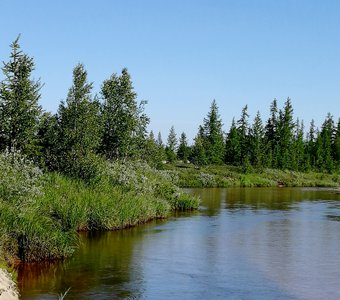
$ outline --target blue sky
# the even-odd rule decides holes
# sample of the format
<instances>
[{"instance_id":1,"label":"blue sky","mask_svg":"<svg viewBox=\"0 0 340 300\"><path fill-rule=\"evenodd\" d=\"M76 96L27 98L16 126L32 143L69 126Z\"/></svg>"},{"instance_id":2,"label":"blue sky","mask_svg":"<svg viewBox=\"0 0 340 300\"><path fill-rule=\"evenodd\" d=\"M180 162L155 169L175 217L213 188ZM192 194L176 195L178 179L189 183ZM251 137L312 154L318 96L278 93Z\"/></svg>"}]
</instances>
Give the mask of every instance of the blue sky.
<instances>
[{"instance_id":1,"label":"blue sky","mask_svg":"<svg viewBox=\"0 0 340 300\"><path fill-rule=\"evenodd\" d=\"M212 100L216 99L227 132L234 115L238 119L243 106L248 104L251 121L259 109L264 121L268 116L269 104L277 97L281 108L288 95L292 100L295 116L303 119L308 126L312 118L320 125L329 111L337 119L340 115L340 1L268 0L142 0L50 1L0 0L0 60L7 62L10 50L9 45L20 32L22 49L35 59L36 69L35 76L44 82L41 104L48 111L56 112L60 100L65 99L72 80L72 69L79 62L84 63L90 80L94 82L94 93L98 93L102 82L114 72L119 72L124 66L129 69L139 100L149 100L146 111L151 119L150 129L161 132L165 141L170 127L174 125L177 133L185 131L189 137L193 138L209 109Z\"/></svg>"}]
</instances>

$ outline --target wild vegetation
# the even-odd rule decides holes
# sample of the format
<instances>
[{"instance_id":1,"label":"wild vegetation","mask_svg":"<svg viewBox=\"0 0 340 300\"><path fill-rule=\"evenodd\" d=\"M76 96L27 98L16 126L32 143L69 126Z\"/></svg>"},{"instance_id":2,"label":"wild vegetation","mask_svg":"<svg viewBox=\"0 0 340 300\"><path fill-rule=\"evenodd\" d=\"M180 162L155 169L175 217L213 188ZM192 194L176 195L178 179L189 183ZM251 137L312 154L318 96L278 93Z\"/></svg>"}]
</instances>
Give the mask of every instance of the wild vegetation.
<instances>
[{"instance_id":1,"label":"wild vegetation","mask_svg":"<svg viewBox=\"0 0 340 300\"><path fill-rule=\"evenodd\" d=\"M271 107L271 116L264 127L259 112L255 118L253 124L249 126L247 106L243 108L240 119L232 122L229 132L225 135L216 100L212 102L211 108L199 129L192 146L188 142L186 134L182 132L179 142L173 125L164 146L160 132L155 139L154 133L147 130L150 120L144 112L145 101L138 102L128 70L124 68L120 74L113 73L102 85L99 95L94 97L92 93L93 84L88 81L85 65L79 64L73 69L73 81L65 100L61 102L55 114L45 112L39 104L41 83L32 79L32 73L35 68L34 60L21 51L18 37L11 45L10 59L2 67L4 77L0 83L0 259L12 262L17 260L26 261L61 258L71 255L77 245L77 232L84 230L109 230L127 227L156 218L166 217L172 210L196 209L200 203L197 198L183 193L178 187L251 186L293 185L306 186L335 186L339 184L340 149L340 124L335 125L330 113L319 131L313 123L305 139L303 123L293 119L293 110L291 100L287 100L283 109L279 110L275 99Z\"/></svg>"},{"instance_id":2,"label":"wild vegetation","mask_svg":"<svg viewBox=\"0 0 340 300\"><path fill-rule=\"evenodd\" d=\"M31 261L60 258L71 255L77 245L77 232L84 230L112 230L131 226L156 218L164 218L173 210L197 209L199 202L197 198L183 194L174 183L172 171L159 171L148 164L146 129L149 119L143 112L144 102L137 104L130 77L125 68L119 76L114 74L102 84L101 101L91 96L92 84L87 82L87 73L82 64L75 66L73 73L73 83L64 102L60 104L58 111L55 115L43 111L39 104L41 83L32 80L31 75L34 68L33 59L21 52L18 38L11 46L12 50L9 63L4 63L3 70L4 78L0 85L0 260L9 262L22 261Z\"/></svg>"}]
</instances>

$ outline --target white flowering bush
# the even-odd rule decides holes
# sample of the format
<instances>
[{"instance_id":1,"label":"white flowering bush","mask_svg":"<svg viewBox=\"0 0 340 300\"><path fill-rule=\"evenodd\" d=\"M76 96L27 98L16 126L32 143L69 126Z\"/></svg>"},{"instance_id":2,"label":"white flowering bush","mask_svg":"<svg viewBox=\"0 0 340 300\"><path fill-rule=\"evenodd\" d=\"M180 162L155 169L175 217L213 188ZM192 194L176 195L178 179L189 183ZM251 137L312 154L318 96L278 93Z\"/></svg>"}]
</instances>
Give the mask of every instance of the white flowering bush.
<instances>
[{"instance_id":1,"label":"white flowering bush","mask_svg":"<svg viewBox=\"0 0 340 300\"><path fill-rule=\"evenodd\" d=\"M185 203L188 199L182 197L182 193L176 184L180 180L177 171L171 171L157 170L151 167L146 163L138 161L136 162L116 162L108 164L106 178L108 178L111 184L120 186L128 191L132 191L138 194L151 195L157 198L167 200L171 205L173 209L183 209L187 207L183 205L183 200Z\"/></svg>"},{"instance_id":2,"label":"white flowering bush","mask_svg":"<svg viewBox=\"0 0 340 300\"><path fill-rule=\"evenodd\" d=\"M37 167L25 156L17 152L12 152L6 151L0 154L0 199L7 202L26 203L33 199L37 196L41 194L40 180L43 172Z\"/></svg>"},{"instance_id":3,"label":"white flowering bush","mask_svg":"<svg viewBox=\"0 0 340 300\"><path fill-rule=\"evenodd\" d=\"M201 182L203 187L211 187L216 185L215 177L214 175L201 172L199 175L199 179Z\"/></svg>"}]
</instances>

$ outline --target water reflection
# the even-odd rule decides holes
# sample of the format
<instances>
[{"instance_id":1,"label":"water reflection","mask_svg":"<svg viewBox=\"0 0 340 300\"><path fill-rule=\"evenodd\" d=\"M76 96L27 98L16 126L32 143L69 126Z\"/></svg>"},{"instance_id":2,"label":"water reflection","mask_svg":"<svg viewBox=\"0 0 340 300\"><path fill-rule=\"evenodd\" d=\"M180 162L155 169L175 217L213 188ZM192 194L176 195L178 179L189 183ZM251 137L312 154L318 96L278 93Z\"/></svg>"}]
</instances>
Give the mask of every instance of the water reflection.
<instances>
[{"instance_id":1,"label":"water reflection","mask_svg":"<svg viewBox=\"0 0 340 300\"><path fill-rule=\"evenodd\" d=\"M19 271L19 286L23 299L56 299L56 295L71 286L67 299L170 299L311 299L340 299L340 221L340 195L328 189L236 188L234 189L199 189L189 190L202 198L202 208L199 212L179 214L167 221L159 221L123 231L83 235L81 248L73 258L61 263L38 265L23 265Z\"/></svg>"}]
</instances>

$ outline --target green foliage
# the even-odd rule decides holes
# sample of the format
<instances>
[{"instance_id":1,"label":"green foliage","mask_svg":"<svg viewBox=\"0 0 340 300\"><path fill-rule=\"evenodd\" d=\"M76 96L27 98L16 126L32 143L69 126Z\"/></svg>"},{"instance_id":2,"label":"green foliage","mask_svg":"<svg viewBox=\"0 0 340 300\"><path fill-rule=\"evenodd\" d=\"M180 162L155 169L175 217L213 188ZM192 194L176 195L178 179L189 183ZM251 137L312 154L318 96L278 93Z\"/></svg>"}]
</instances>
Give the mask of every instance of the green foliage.
<instances>
[{"instance_id":1,"label":"green foliage","mask_svg":"<svg viewBox=\"0 0 340 300\"><path fill-rule=\"evenodd\" d=\"M278 150L278 164L279 168L284 169L292 169L292 162L291 157L293 149L294 150L292 146L294 133L293 132L294 127L295 127L293 119L293 110L290 98L288 98L284 105L284 109L279 111L278 132L279 139Z\"/></svg>"},{"instance_id":2,"label":"green foliage","mask_svg":"<svg viewBox=\"0 0 340 300\"><path fill-rule=\"evenodd\" d=\"M181 198L183 194L177 186L179 181L177 172L162 170L157 170L151 167L146 163L139 161L121 163L117 161L109 164L107 171L104 176L112 185L119 186L126 191L133 191L139 195L153 195L153 197L158 197L167 201L170 203L171 207L176 210L182 208L176 206L177 200L180 199L188 199L188 197ZM198 208L198 200L193 201L197 204L192 208ZM191 199L189 203L194 203Z\"/></svg>"},{"instance_id":3,"label":"green foliage","mask_svg":"<svg viewBox=\"0 0 340 300\"><path fill-rule=\"evenodd\" d=\"M190 159L194 164L199 166L206 165L207 163L206 144L205 136L204 134L204 130L202 126L199 126L199 130L194 140L194 144L192 148Z\"/></svg>"},{"instance_id":4,"label":"green foliage","mask_svg":"<svg viewBox=\"0 0 340 300\"><path fill-rule=\"evenodd\" d=\"M176 133L173 125L170 129L167 141L167 145L165 149L167 160L171 163L173 163L176 159L177 140Z\"/></svg>"},{"instance_id":5,"label":"green foliage","mask_svg":"<svg viewBox=\"0 0 340 300\"><path fill-rule=\"evenodd\" d=\"M222 121L218 111L218 107L216 102L214 99L211 105L210 110L207 116L204 120L204 126L203 124L204 132L205 146L206 156L208 163L213 164L219 164L223 163L225 146L224 145L224 138L222 128Z\"/></svg>"},{"instance_id":6,"label":"green foliage","mask_svg":"<svg viewBox=\"0 0 340 300\"><path fill-rule=\"evenodd\" d=\"M24 155L22 155L17 152L10 152L6 150L6 151L0 154L0 200L18 206L29 205L30 201L32 201L41 193L40 188L40 179L42 175L42 171L38 168Z\"/></svg>"},{"instance_id":7,"label":"green foliage","mask_svg":"<svg viewBox=\"0 0 340 300\"><path fill-rule=\"evenodd\" d=\"M183 162L187 162L189 158L190 154L190 148L188 145L188 143L186 135L183 131L182 133L179 142L179 144L177 152L177 156L178 160L182 160Z\"/></svg>"},{"instance_id":8,"label":"green foliage","mask_svg":"<svg viewBox=\"0 0 340 300\"><path fill-rule=\"evenodd\" d=\"M87 73L82 64L78 64L73 71L73 84L69 91L66 104L62 102L59 107L58 115L59 135L59 143L58 169L64 173L77 178L90 179L95 168L95 153L99 147L101 136L101 129L99 115L99 102L92 99L91 95L92 83L87 83Z\"/></svg>"},{"instance_id":9,"label":"green foliage","mask_svg":"<svg viewBox=\"0 0 340 300\"><path fill-rule=\"evenodd\" d=\"M260 112L258 111L254 120L253 126L252 127L250 131L250 146L251 164L256 167L258 168L262 166L264 161L264 154L265 150L264 143L264 130L262 122L260 115Z\"/></svg>"},{"instance_id":10,"label":"green foliage","mask_svg":"<svg viewBox=\"0 0 340 300\"><path fill-rule=\"evenodd\" d=\"M335 132L333 117L329 114L328 114L323 124L320 132L317 137L317 143L316 141L317 146L316 155L317 153L316 163L320 170L325 170L329 172L333 171L334 165L332 155L332 144L334 144L334 130Z\"/></svg>"},{"instance_id":11,"label":"green foliage","mask_svg":"<svg viewBox=\"0 0 340 300\"><path fill-rule=\"evenodd\" d=\"M335 136L333 145L334 159L337 165L338 170L340 170L340 117L338 120Z\"/></svg>"},{"instance_id":12,"label":"green foliage","mask_svg":"<svg viewBox=\"0 0 340 300\"><path fill-rule=\"evenodd\" d=\"M101 146L101 150L108 159L124 159L134 157L139 157L138 152L139 147L146 139L146 127L149 122L149 118L143 113L146 102L142 101L138 107L136 100L137 94L134 92L131 79L127 69L123 69L120 77L113 73L110 78L104 81L101 90L102 97L104 101L102 105L103 137Z\"/></svg>"},{"instance_id":13,"label":"green foliage","mask_svg":"<svg viewBox=\"0 0 340 300\"><path fill-rule=\"evenodd\" d=\"M23 156L16 153L5 153L0 155L0 255L7 260L19 259L23 261L32 261L65 257L71 255L77 245L77 231L86 230L109 230L129 227L156 218L164 218L173 210L196 209L199 203L197 198L183 194L175 184L178 180L177 173L172 171L159 171L142 162L123 162L105 163L102 167L102 173L96 177L96 181L86 182L82 180L69 178L56 173L50 173L43 175L41 170Z\"/></svg>"},{"instance_id":14,"label":"green foliage","mask_svg":"<svg viewBox=\"0 0 340 300\"><path fill-rule=\"evenodd\" d=\"M248 111L248 106L246 105L242 110L240 119L237 122L237 130L239 139L240 147L240 163L242 164L245 162L246 158L249 159L249 127L248 120L249 116Z\"/></svg>"},{"instance_id":15,"label":"green foliage","mask_svg":"<svg viewBox=\"0 0 340 300\"><path fill-rule=\"evenodd\" d=\"M144 149L141 149L142 154L141 158L147 162L151 165L157 167L161 168L163 161L167 160L166 159L166 156L164 147L162 143L163 142L155 141L155 140L154 136L152 131L151 131L148 138L147 138Z\"/></svg>"},{"instance_id":16,"label":"green foliage","mask_svg":"<svg viewBox=\"0 0 340 300\"><path fill-rule=\"evenodd\" d=\"M267 151L269 155L270 159L270 160L267 161L267 166L276 168L278 165L277 159L278 157L278 144L279 140L278 131L278 112L277 101L278 100L274 99L270 107L270 117L267 122L265 128L265 142L267 147Z\"/></svg>"},{"instance_id":17,"label":"green foliage","mask_svg":"<svg viewBox=\"0 0 340 300\"><path fill-rule=\"evenodd\" d=\"M239 131L237 130L235 120L233 119L229 132L227 135L226 143L225 156L225 161L227 164L236 165L240 165L241 163L241 145Z\"/></svg>"},{"instance_id":18,"label":"green foliage","mask_svg":"<svg viewBox=\"0 0 340 300\"><path fill-rule=\"evenodd\" d=\"M300 172L285 170L287 171L265 168L262 170L256 170L251 167L247 172L244 172L244 167L224 166L205 166L198 169L192 166L187 168L178 168L168 165L169 170L176 171L178 175L179 186L186 187L232 187L230 186L253 187L288 186L291 187L297 186L302 187L339 187L340 183L340 179L339 174L330 174L311 172Z\"/></svg>"},{"instance_id":19,"label":"green foliage","mask_svg":"<svg viewBox=\"0 0 340 300\"><path fill-rule=\"evenodd\" d=\"M40 92L41 86L40 81L35 81L30 77L35 68L33 58L31 58L20 50L19 37L11 44L10 62L4 63L2 70L5 78L0 84L0 151L6 148L11 151L20 150L21 152L31 156L35 156L39 155L39 150L37 136L37 131L39 120L41 113L41 108L37 101L40 99Z\"/></svg>"},{"instance_id":20,"label":"green foliage","mask_svg":"<svg viewBox=\"0 0 340 300\"><path fill-rule=\"evenodd\" d=\"M73 247L69 243L74 237L73 235L59 231L58 224L54 224L48 217L39 210L39 199L44 196L42 174L41 170L33 165L33 163L24 156L15 152L11 153L5 152L0 155L0 252L4 254L5 259L10 261L14 256L24 261L46 259L68 255L73 252Z\"/></svg>"}]
</instances>

